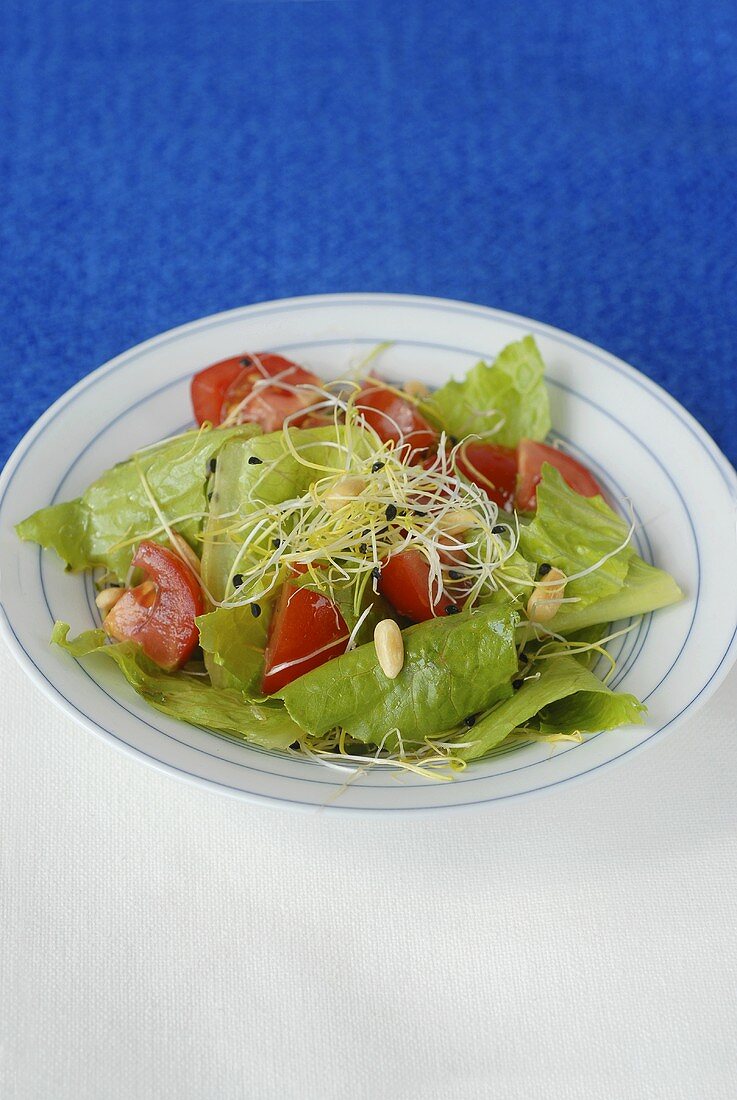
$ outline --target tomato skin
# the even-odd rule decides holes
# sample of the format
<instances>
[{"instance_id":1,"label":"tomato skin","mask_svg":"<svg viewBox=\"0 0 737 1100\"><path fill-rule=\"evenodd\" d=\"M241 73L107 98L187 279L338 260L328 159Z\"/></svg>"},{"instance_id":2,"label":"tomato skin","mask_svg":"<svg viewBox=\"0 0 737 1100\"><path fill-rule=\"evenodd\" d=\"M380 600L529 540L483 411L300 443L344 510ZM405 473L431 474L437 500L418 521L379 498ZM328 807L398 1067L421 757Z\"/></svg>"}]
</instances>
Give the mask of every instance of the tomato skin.
<instances>
[{"instance_id":1,"label":"tomato skin","mask_svg":"<svg viewBox=\"0 0 737 1100\"><path fill-rule=\"evenodd\" d=\"M327 596L287 580L284 585L272 618L264 656L265 668L262 684L263 693L269 695L279 691L296 679L346 651L349 635L347 626L338 608ZM282 667L289 663L290 667Z\"/></svg>"},{"instance_id":2,"label":"tomato skin","mask_svg":"<svg viewBox=\"0 0 737 1100\"><path fill-rule=\"evenodd\" d=\"M587 497L602 495L602 489L589 470L573 457L545 444L529 440L521 440L518 446L518 477L515 500L515 507L522 511L533 511L536 507L536 488L542 477L542 465L547 462L558 470L570 488L581 495Z\"/></svg>"},{"instance_id":3,"label":"tomato skin","mask_svg":"<svg viewBox=\"0 0 737 1100\"><path fill-rule=\"evenodd\" d=\"M130 640L140 644L147 656L163 668L172 670L184 664L198 644L199 636L195 618L205 612L205 602L199 582L191 570L175 553L158 544L144 539L140 544L131 564L144 570L155 585L153 593L150 584L145 583L125 592L107 615L103 623L104 630L118 641Z\"/></svg>"},{"instance_id":4,"label":"tomato skin","mask_svg":"<svg viewBox=\"0 0 737 1100\"><path fill-rule=\"evenodd\" d=\"M320 378L284 357L272 354L260 354L252 358L252 365L246 367L231 383L224 394L220 414L220 422L224 421L238 406L237 422L259 423L265 433L279 430L286 419L301 410L313 407L320 398L308 390L296 392L290 387L310 385L321 386ZM277 376L275 384L254 388L255 383L267 378ZM300 426L304 418L296 417L291 423L296 427Z\"/></svg>"},{"instance_id":5,"label":"tomato skin","mask_svg":"<svg viewBox=\"0 0 737 1100\"><path fill-rule=\"evenodd\" d=\"M438 434L418 411L415 405L375 379L370 379L363 387L356 401L356 406L366 422L384 443L392 441L397 445L403 439L404 460L413 463L421 460L425 455L414 453L438 446Z\"/></svg>"},{"instance_id":6,"label":"tomato skin","mask_svg":"<svg viewBox=\"0 0 737 1100\"><path fill-rule=\"evenodd\" d=\"M245 373L243 364L244 356L236 356L213 364L194 375L190 384L191 399L196 420L200 425L207 420L216 426L220 424L223 401L227 390L240 375Z\"/></svg>"},{"instance_id":7,"label":"tomato skin","mask_svg":"<svg viewBox=\"0 0 737 1100\"><path fill-rule=\"evenodd\" d=\"M315 375L282 356L269 353L250 354L244 354L217 362L194 375L190 388L195 417L199 425L208 420L215 426L220 425L232 409L247 398L256 382L265 378L280 376L273 386L260 387L239 415L238 422L258 422L265 432L278 430L286 417L315 403L315 397L308 392L296 394L284 388L279 383L295 386L309 384L320 385L320 381Z\"/></svg>"},{"instance_id":8,"label":"tomato skin","mask_svg":"<svg viewBox=\"0 0 737 1100\"><path fill-rule=\"evenodd\" d=\"M518 463L516 450L481 442L469 442L461 445L457 453L456 464L460 473L485 491L488 497L504 510L511 510L515 497Z\"/></svg>"},{"instance_id":9,"label":"tomato skin","mask_svg":"<svg viewBox=\"0 0 737 1100\"><path fill-rule=\"evenodd\" d=\"M336 424L333 416L324 415L320 412L314 413L308 410L304 417L300 418L298 426L302 428L317 428L332 427Z\"/></svg>"},{"instance_id":10,"label":"tomato skin","mask_svg":"<svg viewBox=\"0 0 737 1100\"><path fill-rule=\"evenodd\" d=\"M458 607L458 601L443 591L437 603L432 604L429 589L429 579L430 567L428 561L420 551L411 548L391 556L382 562L379 584L379 590L399 614L416 622L421 622L448 614L448 607ZM437 593L433 585L433 597Z\"/></svg>"}]
</instances>

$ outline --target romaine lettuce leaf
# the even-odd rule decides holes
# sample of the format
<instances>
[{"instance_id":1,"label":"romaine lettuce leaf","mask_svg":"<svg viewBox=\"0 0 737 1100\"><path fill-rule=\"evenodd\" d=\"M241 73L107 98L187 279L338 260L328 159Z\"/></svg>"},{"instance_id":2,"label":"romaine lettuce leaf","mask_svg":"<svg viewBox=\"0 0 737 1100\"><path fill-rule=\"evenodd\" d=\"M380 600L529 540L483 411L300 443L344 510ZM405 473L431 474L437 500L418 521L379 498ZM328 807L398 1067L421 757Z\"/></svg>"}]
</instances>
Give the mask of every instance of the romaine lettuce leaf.
<instances>
[{"instance_id":1,"label":"romaine lettuce leaf","mask_svg":"<svg viewBox=\"0 0 737 1100\"><path fill-rule=\"evenodd\" d=\"M313 467L332 466L340 470L345 456L335 447L344 443L343 429L327 427L316 429L290 429L290 438L303 460L314 465L305 465L296 460L286 444L283 431L246 440L233 440L223 450L218 461L209 516L203 539L202 573L206 586L215 599L221 600L233 594L228 584L237 556L248 531L248 517L258 511L301 496L325 473ZM220 607L198 620L207 669L215 686L237 686L252 699L261 699L260 685L263 672L263 654L274 603L274 598L260 601L261 615L254 619L248 606ZM355 612L353 588L343 586L330 593L336 601L350 631L365 607L366 599ZM375 618L385 610L384 600L368 591L376 607L361 628L359 639L370 637ZM358 465L362 457L360 442L352 457ZM306 577L302 581L308 587L318 587L314 581ZM246 567L247 557L239 567Z\"/></svg>"},{"instance_id":2,"label":"romaine lettuce leaf","mask_svg":"<svg viewBox=\"0 0 737 1100\"><path fill-rule=\"evenodd\" d=\"M294 724L284 707L274 703L267 706L252 705L235 688L213 688L205 678L197 677L182 671L172 673L164 671L146 657L140 646L132 642L106 644L106 634L100 629L87 631L72 640L68 639L69 625L57 621L52 634L52 641L77 658L98 652L115 661L129 683L147 703L166 714L189 723L274 750L283 750L302 736L302 731Z\"/></svg>"},{"instance_id":3,"label":"romaine lettuce leaf","mask_svg":"<svg viewBox=\"0 0 737 1100\"><path fill-rule=\"evenodd\" d=\"M570 576L600 563L593 571L567 583L564 596L578 601L562 604L552 623L552 629L563 634L597 623L604 623L644 613L674 602L681 597L680 589L668 574L642 561L630 544L622 547L629 527L601 497L584 497L570 489L558 471L549 464L544 464L542 480L537 488L537 511L531 522L520 528L519 548L525 559L539 564L548 562Z\"/></svg>"},{"instance_id":4,"label":"romaine lettuce leaf","mask_svg":"<svg viewBox=\"0 0 737 1100\"><path fill-rule=\"evenodd\" d=\"M622 586L619 590L592 603L563 604L552 622L553 629L558 633L568 636L572 633L596 624L605 624L638 616L664 607L679 601L683 594L673 577L665 571L647 563L633 554Z\"/></svg>"},{"instance_id":5,"label":"romaine lettuce leaf","mask_svg":"<svg viewBox=\"0 0 737 1100\"><path fill-rule=\"evenodd\" d=\"M544 440L551 427L547 389L544 382L544 365L534 338L527 336L504 348L491 366L482 361L472 368L462 382L449 381L423 403L423 410L449 433L460 439L472 433L485 434L502 422L490 441L503 446L515 447L522 438Z\"/></svg>"},{"instance_id":6,"label":"romaine lettuce leaf","mask_svg":"<svg viewBox=\"0 0 737 1100\"><path fill-rule=\"evenodd\" d=\"M200 644L205 656L205 663L214 687L236 687L252 700L257 700L263 697L261 690L264 662L264 654L272 608L272 604L265 604L259 617L254 619L249 606L220 607L196 619L200 634Z\"/></svg>"},{"instance_id":7,"label":"romaine lettuce leaf","mask_svg":"<svg viewBox=\"0 0 737 1100\"><path fill-rule=\"evenodd\" d=\"M92 484L80 498L41 509L19 524L16 529L19 536L56 551L70 569L76 571L98 566L105 567L121 581L127 572L138 541L145 535L166 543L166 534L150 534L160 523L144 489L142 474L165 517L195 548L207 506L206 492L209 463L230 440L247 438L259 430L253 425L242 425L230 429L194 430L140 452L111 468Z\"/></svg>"},{"instance_id":8,"label":"romaine lettuce leaf","mask_svg":"<svg viewBox=\"0 0 737 1100\"><path fill-rule=\"evenodd\" d=\"M309 734L321 735L340 725L356 740L396 750L399 741L392 731L398 731L404 745L421 743L426 736L447 730L510 694L517 663L514 635L517 617L506 609L491 607L447 618L431 620L403 631L405 654L404 666L397 679L389 680L380 669L372 641L295 680L279 693L293 719Z\"/></svg>"},{"instance_id":9,"label":"romaine lettuce leaf","mask_svg":"<svg viewBox=\"0 0 737 1100\"><path fill-rule=\"evenodd\" d=\"M540 674L538 679L528 679L514 695L499 703L493 710L478 721L464 741L474 740L471 747L457 750L456 754L467 761L483 757L506 738L515 728L532 725L539 733L549 734L598 731L612 729L625 724L642 722L643 705L632 695L614 693L580 662L568 655L540 662L536 669Z\"/></svg>"},{"instance_id":10,"label":"romaine lettuce leaf","mask_svg":"<svg viewBox=\"0 0 737 1100\"><path fill-rule=\"evenodd\" d=\"M248 517L266 507L276 505L305 495L312 483L325 476L325 472L314 467L329 466L338 471L345 462L344 455L336 448L344 443L342 429L327 427L311 429L289 429L290 438L304 461L315 465L306 465L298 461L288 448L282 431L245 440L235 440L225 447L218 461L208 522L205 530L202 560L203 578L209 590L216 599L226 598L228 578L247 532ZM358 465L362 458L359 438L351 460Z\"/></svg>"}]
</instances>

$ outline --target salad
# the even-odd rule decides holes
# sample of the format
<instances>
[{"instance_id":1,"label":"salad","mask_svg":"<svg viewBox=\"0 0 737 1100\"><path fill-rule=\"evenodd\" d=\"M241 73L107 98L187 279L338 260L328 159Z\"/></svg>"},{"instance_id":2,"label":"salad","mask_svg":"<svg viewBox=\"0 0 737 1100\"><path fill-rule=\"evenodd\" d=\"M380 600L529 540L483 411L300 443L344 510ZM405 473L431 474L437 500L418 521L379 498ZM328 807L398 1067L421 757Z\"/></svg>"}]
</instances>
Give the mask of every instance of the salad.
<instances>
[{"instance_id":1,"label":"salad","mask_svg":"<svg viewBox=\"0 0 737 1100\"><path fill-rule=\"evenodd\" d=\"M634 524L615 511L590 469L548 439L551 427L543 361L530 335L433 392L417 380L394 386L376 371L379 347L348 378L327 382L298 364L272 353L245 354L213 364L195 375L190 386L197 427L143 449L106 472L77 499L39 510L17 526L18 535L55 551L71 571L94 570L101 626L70 639L70 625L57 621L51 640L78 658L97 652L114 661L131 686L154 708L215 733L352 771L379 763L447 780L471 761L519 742L581 740L585 734L643 720L640 701L606 686L615 665L605 645L633 626L611 626L670 604L682 595L671 576L639 558L632 545Z\"/></svg>"}]
</instances>

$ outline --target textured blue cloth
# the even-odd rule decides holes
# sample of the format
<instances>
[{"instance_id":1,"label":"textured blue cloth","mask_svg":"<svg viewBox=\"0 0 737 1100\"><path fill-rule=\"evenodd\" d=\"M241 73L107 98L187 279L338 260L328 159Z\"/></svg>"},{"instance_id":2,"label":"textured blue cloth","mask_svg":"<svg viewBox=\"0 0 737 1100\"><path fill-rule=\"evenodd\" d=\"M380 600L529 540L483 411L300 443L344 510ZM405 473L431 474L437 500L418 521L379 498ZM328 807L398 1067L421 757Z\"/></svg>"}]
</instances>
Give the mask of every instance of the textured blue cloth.
<instances>
[{"instance_id":1,"label":"textured blue cloth","mask_svg":"<svg viewBox=\"0 0 737 1100\"><path fill-rule=\"evenodd\" d=\"M581 335L628 360L668 388L699 418L733 460L737 459L737 372L735 367L737 271L737 4L704 0L588 0L481 3L471 0L156 1L6 0L0 7L0 150L2 311L0 317L0 460L49 403L85 373L136 342L189 319L260 299L323 291L382 290L448 295L524 313Z\"/></svg>"}]
</instances>

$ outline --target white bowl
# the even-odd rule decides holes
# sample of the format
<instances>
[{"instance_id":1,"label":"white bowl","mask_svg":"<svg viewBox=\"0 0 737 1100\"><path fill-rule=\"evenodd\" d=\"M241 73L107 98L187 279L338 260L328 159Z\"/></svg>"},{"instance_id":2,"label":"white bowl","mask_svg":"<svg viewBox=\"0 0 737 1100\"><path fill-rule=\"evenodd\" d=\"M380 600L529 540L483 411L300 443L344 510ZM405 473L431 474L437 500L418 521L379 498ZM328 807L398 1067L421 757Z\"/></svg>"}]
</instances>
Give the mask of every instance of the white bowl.
<instances>
[{"instance_id":1,"label":"white bowl","mask_svg":"<svg viewBox=\"0 0 737 1100\"><path fill-rule=\"evenodd\" d=\"M0 480L0 590L3 633L30 677L63 709L100 736L157 767L232 794L296 806L383 812L456 809L538 792L595 772L657 739L705 701L723 679L737 653L737 476L711 439L680 405L637 371L586 342L532 320L461 302L390 295L352 294L304 298L259 304L200 320L157 337L112 360L71 389L30 430L10 458ZM646 617L612 648L619 664L613 684L647 703L647 724L591 736L581 744L555 749L543 744L518 748L473 764L453 782L440 783L378 767L346 786L343 777L313 762L242 745L172 719L146 706L104 658L77 660L48 645L54 619L71 622L73 634L97 622L90 578L65 574L56 556L17 539L12 526L37 508L78 495L103 470L138 448L190 425L189 379L203 365L240 352L266 349L285 353L323 376L336 377L378 342L395 341L382 358L381 369L395 378L416 377L436 385L530 331L535 335L547 366L555 434L579 451L613 498L631 500L638 524L636 543L640 555L673 573L686 594L682 603Z\"/></svg>"}]
</instances>

